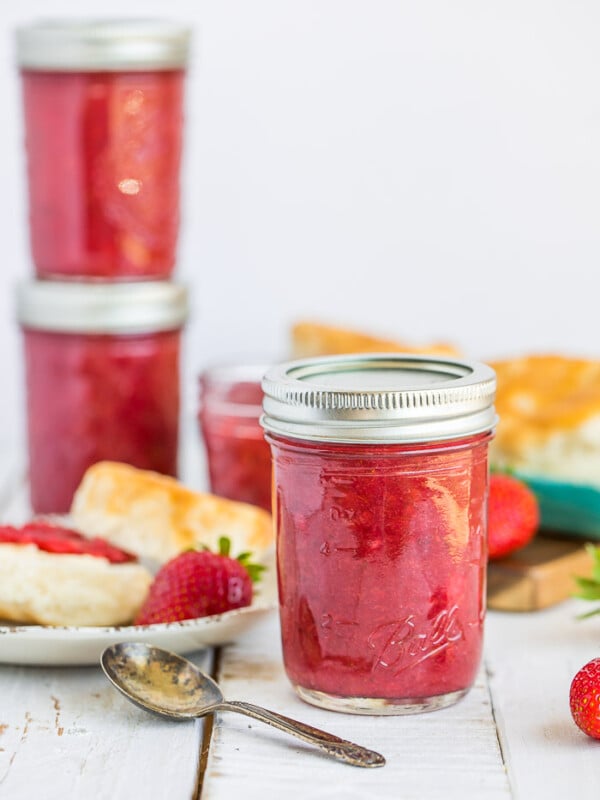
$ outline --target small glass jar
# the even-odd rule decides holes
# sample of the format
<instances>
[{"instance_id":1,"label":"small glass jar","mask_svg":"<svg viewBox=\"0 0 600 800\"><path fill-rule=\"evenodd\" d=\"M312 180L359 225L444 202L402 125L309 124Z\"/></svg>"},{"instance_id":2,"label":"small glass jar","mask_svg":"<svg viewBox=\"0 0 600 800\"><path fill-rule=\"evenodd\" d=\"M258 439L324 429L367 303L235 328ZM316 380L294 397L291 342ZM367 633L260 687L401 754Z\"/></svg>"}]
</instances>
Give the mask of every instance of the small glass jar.
<instances>
[{"instance_id":1,"label":"small glass jar","mask_svg":"<svg viewBox=\"0 0 600 800\"><path fill-rule=\"evenodd\" d=\"M229 365L206 369L200 377L200 408L198 418L207 458L207 464L211 492L229 499L250 503L271 511L271 453L259 421L262 411L263 394L260 382L267 368L262 365Z\"/></svg>"},{"instance_id":2,"label":"small glass jar","mask_svg":"<svg viewBox=\"0 0 600 800\"><path fill-rule=\"evenodd\" d=\"M282 646L286 673L300 697L311 703L338 711L372 714L399 714L438 709L459 700L472 685L481 657L485 602L488 445L496 421L493 405L496 378L489 367L477 363L399 354L375 354L308 359L273 367L262 382L265 394L263 423L273 454L273 512L277 522L277 555Z\"/></svg>"},{"instance_id":3,"label":"small glass jar","mask_svg":"<svg viewBox=\"0 0 600 800\"><path fill-rule=\"evenodd\" d=\"M182 145L184 72L187 65L190 31L180 24L156 20L38 22L17 30L17 59L21 71L28 175L31 248L38 278L94 278L111 280L166 279L174 269L179 222L179 177Z\"/></svg>"},{"instance_id":4,"label":"small glass jar","mask_svg":"<svg viewBox=\"0 0 600 800\"><path fill-rule=\"evenodd\" d=\"M177 472L179 405L179 361L181 329L186 316L186 293L183 288L167 282L120 284L33 282L21 286L18 297L18 316L24 334L30 498L35 513L63 513L69 510L74 492L87 468L98 461L112 460L174 476Z\"/></svg>"}]
</instances>

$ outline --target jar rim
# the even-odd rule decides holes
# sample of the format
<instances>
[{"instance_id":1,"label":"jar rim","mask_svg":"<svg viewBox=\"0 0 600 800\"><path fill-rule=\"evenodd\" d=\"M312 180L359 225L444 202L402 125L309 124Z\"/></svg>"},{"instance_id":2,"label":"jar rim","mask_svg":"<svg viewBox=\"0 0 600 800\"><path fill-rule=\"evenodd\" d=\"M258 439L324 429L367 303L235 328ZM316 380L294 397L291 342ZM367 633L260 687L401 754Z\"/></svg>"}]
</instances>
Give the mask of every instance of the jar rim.
<instances>
[{"instance_id":1,"label":"jar rim","mask_svg":"<svg viewBox=\"0 0 600 800\"><path fill-rule=\"evenodd\" d=\"M173 20L146 18L132 19L64 19L42 20L18 27L16 31L16 54L18 65L26 70L79 71L164 70L185 68L189 59L191 30L188 25Z\"/></svg>"},{"instance_id":2,"label":"jar rim","mask_svg":"<svg viewBox=\"0 0 600 800\"><path fill-rule=\"evenodd\" d=\"M238 417L258 420L262 412L262 404L258 402L247 402L240 400L233 400L228 395L228 389L240 383L256 385L260 389L262 379L269 368L269 364L254 362L224 362L219 364L207 365L199 375L199 381L201 393L201 410L221 417Z\"/></svg>"},{"instance_id":3,"label":"jar rim","mask_svg":"<svg viewBox=\"0 0 600 800\"><path fill-rule=\"evenodd\" d=\"M379 353L321 357L289 362L270 368L263 381L264 401L261 422L266 432L313 441L348 442L422 442L454 439L493 430L497 420L494 407L496 380L492 368L480 362L427 355L396 353Z\"/></svg>"},{"instance_id":4,"label":"jar rim","mask_svg":"<svg viewBox=\"0 0 600 800\"><path fill-rule=\"evenodd\" d=\"M226 385L241 382L255 383L260 384L264 376L271 366L268 362L249 362L234 361L211 364L207 364L200 373L199 378L201 383L213 385Z\"/></svg>"},{"instance_id":5,"label":"jar rim","mask_svg":"<svg viewBox=\"0 0 600 800\"><path fill-rule=\"evenodd\" d=\"M17 319L22 327L61 333L126 334L153 332L177 329L183 325L188 315L188 293L186 287L166 281L149 281L109 283L95 282L29 281L20 284L17 288Z\"/></svg>"}]
</instances>

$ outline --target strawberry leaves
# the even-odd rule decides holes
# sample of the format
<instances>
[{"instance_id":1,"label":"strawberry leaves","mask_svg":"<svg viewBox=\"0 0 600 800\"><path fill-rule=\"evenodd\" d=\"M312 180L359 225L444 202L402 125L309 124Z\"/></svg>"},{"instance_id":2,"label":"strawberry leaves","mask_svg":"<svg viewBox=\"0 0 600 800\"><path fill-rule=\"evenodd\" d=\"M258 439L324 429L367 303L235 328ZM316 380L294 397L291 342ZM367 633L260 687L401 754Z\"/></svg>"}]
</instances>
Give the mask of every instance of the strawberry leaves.
<instances>
[{"instance_id":1,"label":"strawberry leaves","mask_svg":"<svg viewBox=\"0 0 600 800\"><path fill-rule=\"evenodd\" d=\"M265 570L265 566L257 563L252 563L252 553L249 551L238 554L235 558L248 572L253 583L257 583L261 578L262 574ZM224 536L219 538L218 543L219 549L218 554L227 557L231 557L231 542L229 538Z\"/></svg>"},{"instance_id":2,"label":"strawberry leaves","mask_svg":"<svg viewBox=\"0 0 600 800\"><path fill-rule=\"evenodd\" d=\"M579 589L575 596L588 601L600 601L600 547L587 543L586 549L592 559L592 578L575 576L575 581ZM578 619L585 619L600 613L600 606L590 611L578 616Z\"/></svg>"}]
</instances>

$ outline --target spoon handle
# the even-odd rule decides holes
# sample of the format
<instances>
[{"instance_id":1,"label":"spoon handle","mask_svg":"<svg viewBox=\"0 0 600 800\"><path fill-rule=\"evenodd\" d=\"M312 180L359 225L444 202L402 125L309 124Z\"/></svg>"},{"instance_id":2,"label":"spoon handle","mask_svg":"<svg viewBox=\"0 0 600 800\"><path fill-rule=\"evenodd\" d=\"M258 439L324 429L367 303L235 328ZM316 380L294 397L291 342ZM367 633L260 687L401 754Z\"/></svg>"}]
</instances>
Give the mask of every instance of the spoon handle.
<instances>
[{"instance_id":1,"label":"spoon handle","mask_svg":"<svg viewBox=\"0 0 600 800\"><path fill-rule=\"evenodd\" d=\"M292 735L306 742L317 746L333 757L352 765L362 767L377 767L385 765L385 758L380 754L311 726L250 703L239 701L225 701L219 705L219 709L235 711L261 721Z\"/></svg>"}]
</instances>

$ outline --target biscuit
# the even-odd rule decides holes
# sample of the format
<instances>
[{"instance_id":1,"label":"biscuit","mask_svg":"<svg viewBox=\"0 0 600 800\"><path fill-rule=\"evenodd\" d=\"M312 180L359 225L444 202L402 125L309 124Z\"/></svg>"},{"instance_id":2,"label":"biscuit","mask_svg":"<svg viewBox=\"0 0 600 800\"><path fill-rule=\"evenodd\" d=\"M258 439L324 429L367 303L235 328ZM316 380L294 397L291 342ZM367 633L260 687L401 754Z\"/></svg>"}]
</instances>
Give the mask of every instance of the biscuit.
<instances>
[{"instance_id":1,"label":"biscuit","mask_svg":"<svg viewBox=\"0 0 600 800\"><path fill-rule=\"evenodd\" d=\"M496 435L490 446L490 458L493 466L502 469L513 469L525 475L545 477L574 483L600 486L600 362L579 358L570 358L554 354L535 354L513 359L489 362L497 375L496 407L499 417Z\"/></svg>"},{"instance_id":2,"label":"biscuit","mask_svg":"<svg viewBox=\"0 0 600 800\"><path fill-rule=\"evenodd\" d=\"M71 512L72 522L89 536L98 536L139 556L162 564L184 550L204 546L217 550L219 537L226 536L231 540L231 551L234 556L244 551L252 551L255 558L259 558L273 545L274 535L271 514L258 507L191 490L173 478L114 462L99 462L87 470L74 496Z\"/></svg>"},{"instance_id":3,"label":"biscuit","mask_svg":"<svg viewBox=\"0 0 600 800\"><path fill-rule=\"evenodd\" d=\"M152 580L152 574L141 565L134 563L112 564L107 559L89 555L59 554L42 551L32 544L4 544L0 545L0 618L19 623L31 623L50 626L113 626L129 623L137 613L145 598Z\"/></svg>"},{"instance_id":4,"label":"biscuit","mask_svg":"<svg viewBox=\"0 0 600 800\"><path fill-rule=\"evenodd\" d=\"M437 343L420 346L401 341L376 337L360 331L332 326L310 321L301 321L292 326L290 333L291 337L291 354L293 358L313 357L323 355L335 355L371 352L402 352L418 354L434 354L446 356L455 356L460 354L451 344Z\"/></svg>"}]
</instances>

